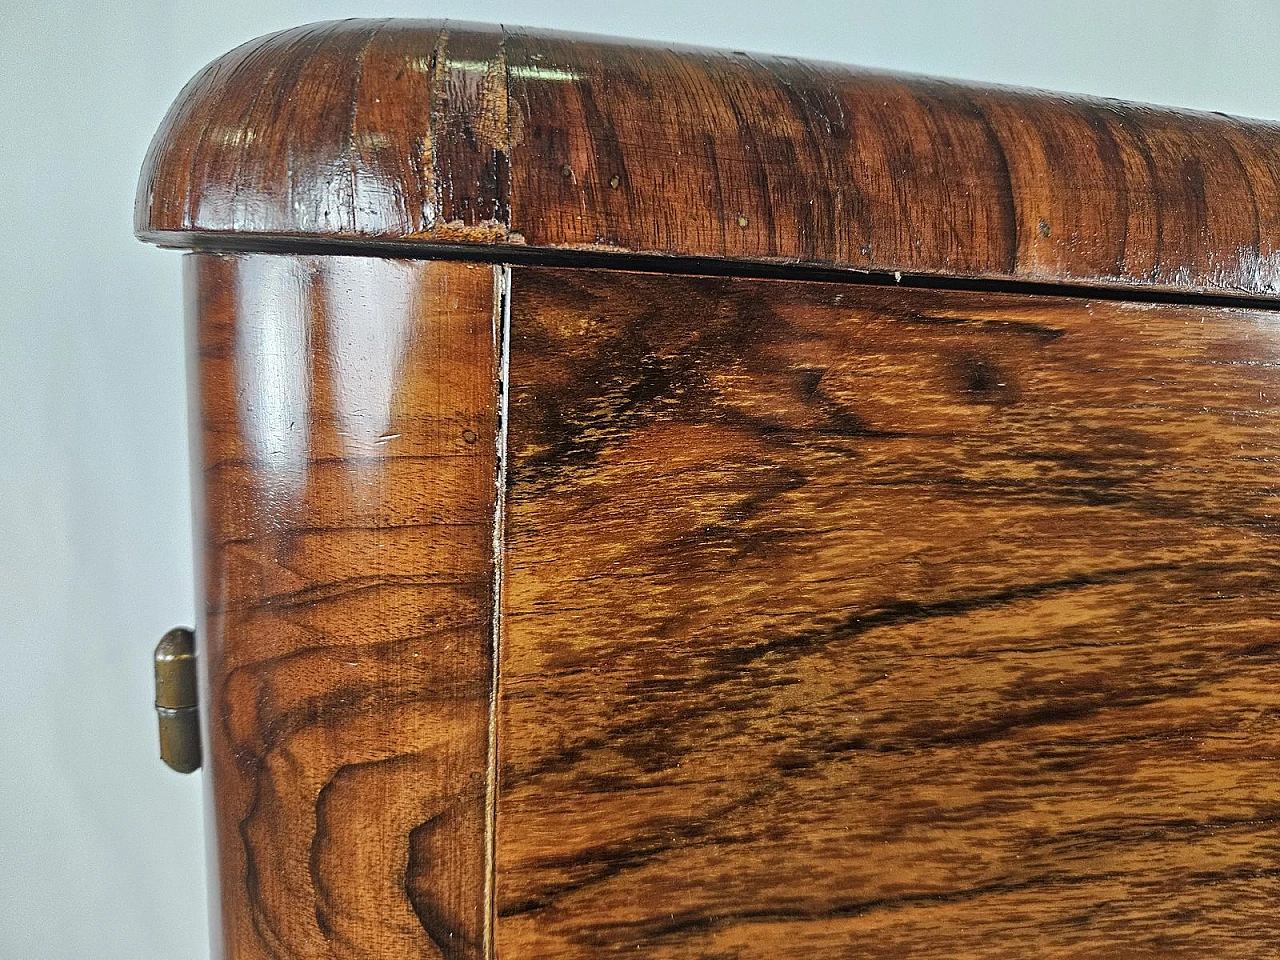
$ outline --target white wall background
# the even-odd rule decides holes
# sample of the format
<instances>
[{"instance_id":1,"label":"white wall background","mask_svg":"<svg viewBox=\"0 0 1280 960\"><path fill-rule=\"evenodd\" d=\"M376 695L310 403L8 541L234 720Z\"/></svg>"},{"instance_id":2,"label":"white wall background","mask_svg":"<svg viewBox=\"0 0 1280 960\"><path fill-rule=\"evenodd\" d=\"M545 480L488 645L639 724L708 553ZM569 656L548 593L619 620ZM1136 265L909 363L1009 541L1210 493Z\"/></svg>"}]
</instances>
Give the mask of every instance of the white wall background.
<instances>
[{"instance_id":1,"label":"white wall background","mask_svg":"<svg viewBox=\"0 0 1280 960\"><path fill-rule=\"evenodd\" d=\"M156 757L149 651L165 628L194 620L179 255L142 246L129 233L135 178L150 136L172 98L196 68L247 38L298 23L347 16L442 16L685 41L1280 118L1280 4L1263 0L1077 0L1065 4L1030 0L628 0L438 0L434 3L276 0L105 0L77 3L0 0L0 401L0 960L199 960L207 955L200 779L170 773Z\"/></svg>"}]
</instances>

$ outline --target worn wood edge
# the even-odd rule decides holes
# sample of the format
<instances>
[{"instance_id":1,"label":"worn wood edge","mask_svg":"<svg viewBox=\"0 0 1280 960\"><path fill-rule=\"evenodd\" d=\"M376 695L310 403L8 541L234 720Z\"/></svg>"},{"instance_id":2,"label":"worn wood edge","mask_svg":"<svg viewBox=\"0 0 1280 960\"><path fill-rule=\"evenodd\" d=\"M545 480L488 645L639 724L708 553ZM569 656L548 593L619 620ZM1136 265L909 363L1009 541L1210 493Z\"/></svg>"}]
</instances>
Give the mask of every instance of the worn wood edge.
<instances>
[{"instance_id":1,"label":"worn wood edge","mask_svg":"<svg viewBox=\"0 0 1280 960\"><path fill-rule=\"evenodd\" d=\"M190 248L233 236L287 242L376 243L424 257L432 244L735 260L935 276L1260 297L1280 296L1280 129L1275 124L1094 98L929 79L789 59L442 21L352 20L307 25L248 42L210 64L184 88L150 145L136 196L135 229L141 240ZM675 121L664 131L656 115L636 117L636 95L659 86ZM794 105L794 115L775 125L767 114L725 122L742 103ZM635 130L671 144L712 143L708 153L649 151ZM802 223L804 208L815 203L830 209L820 225ZM873 101L875 117L848 116L850 105ZM898 132L895 111L909 111L915 127ZM915 220L886 215L906 203ZM425 78L406 86L406 63ZM707 199L707 183L727 194ZM631 122L630 141L614 130Z\"/></svg>"}]
</instances>

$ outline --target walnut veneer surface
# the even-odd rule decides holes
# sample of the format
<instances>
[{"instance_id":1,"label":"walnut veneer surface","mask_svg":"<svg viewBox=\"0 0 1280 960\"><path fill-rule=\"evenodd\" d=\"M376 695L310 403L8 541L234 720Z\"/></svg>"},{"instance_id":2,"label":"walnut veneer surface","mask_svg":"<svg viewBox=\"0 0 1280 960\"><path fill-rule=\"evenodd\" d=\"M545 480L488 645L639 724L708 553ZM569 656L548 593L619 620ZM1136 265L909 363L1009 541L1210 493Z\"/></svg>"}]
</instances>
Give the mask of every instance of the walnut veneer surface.
<instances>
[{"instance_id":1,"label":"walnut veneer surface","mask_svg":"<svg viewBox=\"0 0 1280 960\"><path fill-rule=\"evenodd\" d=\"M1273 955L1280 934L1272 907L1279 892L1280 549L1275 468L1280 459L1280 320L1267 312L817 284L516 269L513 284L510 437L502 620L496 882L499 956L583 958L621 953L641 957L1236 957Z\"/></svg>"},{"instance_id":2,"label":"walnut veneer surface","mask_svg":"<svg viewBox=\"0 0 1280 960\"><path fill-rule=\"evenodd\" d=\"M206 67L179 97L152 145L139 187L136 225L148 239L183 246L267 237L329 242L448 243L796 262L869 270L1259 295L1280 292L1280 130L1274 124L1083 97L989 87L783 58L438 21L353 19L298 27L245 44Z\"/></svg>"},{"instance_id":3,"label":"walnut veneer surface","mask_svg":"<svg viewBox=\"0 0 1280 960\"><path fill-rule=\"evenodd\" d=\"M1268 123L766 57L434 21L343 21L288 30L237 48L191 81L154 140L139 187L136 228L146 240L189 249L204 615L198 625L215 945L218 960L586 960L590 958L1264 958L1280 945L1279 642L1280 298L1280 132Z\"/></svg>"}]
</instances>

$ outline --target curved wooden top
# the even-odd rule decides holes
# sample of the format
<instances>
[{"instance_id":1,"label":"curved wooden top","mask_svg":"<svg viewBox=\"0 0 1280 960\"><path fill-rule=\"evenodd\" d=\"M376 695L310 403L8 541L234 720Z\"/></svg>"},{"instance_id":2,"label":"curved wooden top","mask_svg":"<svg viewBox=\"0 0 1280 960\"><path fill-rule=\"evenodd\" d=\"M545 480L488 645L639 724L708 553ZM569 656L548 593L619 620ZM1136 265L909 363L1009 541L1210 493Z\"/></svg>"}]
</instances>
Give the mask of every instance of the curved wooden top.
<instances>
[{"instance_id":1,"label":"curved wooden top","mask_svg":"<svg viewBox=\"0 0 1280 960\"><path fill-rule=\"evenodd\" d=\"M799 60L434 21L352 20L299 27L245 44L206 67L180 94L150 148L139 188L135 226L140 237L167 245L206 246L238 240L427 244L487 244L809 264L862 270L1258 296L1280 294L1280 125L1092 99L879 73Z\"/></svg>"}]
</instances>

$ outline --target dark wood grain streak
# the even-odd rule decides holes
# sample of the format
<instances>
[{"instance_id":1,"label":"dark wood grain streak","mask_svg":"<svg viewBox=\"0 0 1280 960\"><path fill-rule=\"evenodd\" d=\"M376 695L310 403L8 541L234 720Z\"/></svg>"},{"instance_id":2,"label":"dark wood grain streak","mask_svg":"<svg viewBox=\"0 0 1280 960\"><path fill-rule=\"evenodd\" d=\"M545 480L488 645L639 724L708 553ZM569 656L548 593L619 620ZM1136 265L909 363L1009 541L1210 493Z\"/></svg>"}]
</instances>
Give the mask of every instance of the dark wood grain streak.
<instances>
[{"instance_id":1,"label":"dark wood grain streak","mask_svg":"<svg viewBox=\"0 0 1280 960\"><path fill-rule=\"evenodd\" d=\"M467 243L792 263L888 272L1256 296L1280 293L1280 131L1275 124L1102 100L881 73L792 59L435 21L351 21L304 26L246 44L210 65L181 93L152 144L139 187L135 227L148 240L179 246L216 244L220 239L400 243L421 255L431 243Z\"/></svg>"},{"instance_id":2,"label":"dark wood grain streak","mask_svg":"<svg viewBox=\"0 0 1280 960\"><path fill-rule=\"evenodd\" d=\"M497 956L691 958L1273 957L1280 935L1273 906L1280 895L1280 639L1280 486L1280 319L1268 311L518 267L512 281L511 404L499 704L500 783L496 842Z\"/></svg>"},{"instance_id":3,"label":"dark wood grain streak","mask_svg":"<svg viewBox=\"0 0 1280 960\"><path fill-rule=\"evenodd\" d=\"M201 630L216 858L212 868L221 910L219 955L231 960L400 957L476 960L487 955L489 736L492 698L493 552L497 442L497 310L494 267L363 258L209 254L189 257L189 286L198 334L207 612Z\"/></svg>"}]
</instances>

